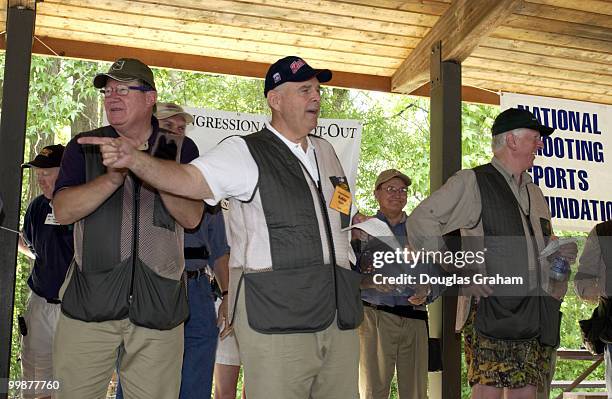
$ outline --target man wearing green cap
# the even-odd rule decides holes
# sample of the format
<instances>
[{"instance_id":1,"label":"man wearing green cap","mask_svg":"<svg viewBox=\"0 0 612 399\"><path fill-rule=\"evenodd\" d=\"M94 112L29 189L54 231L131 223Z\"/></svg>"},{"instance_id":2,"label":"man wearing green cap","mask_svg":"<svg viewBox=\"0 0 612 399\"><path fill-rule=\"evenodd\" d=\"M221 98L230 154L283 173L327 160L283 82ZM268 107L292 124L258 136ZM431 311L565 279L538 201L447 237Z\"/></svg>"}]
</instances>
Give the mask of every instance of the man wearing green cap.
<instances>
[{"instance_id":1,"label":"man wearing green cap","mask_svg":"<svg viewBox=\"0 0 612 399\"><path fill-rule=\"evenodd\" d=\"M122 354L119 367L123 389L127 398L176 398L179 392L181 363L183 350L183 323L188 315L186 285L184 281L183 228L193 228L199 223L203 208L202 202L186 199L155 189L124 169L103 166L104 160L95 146L82 146L76 142L81 137L121 138L150 156L185 164L198 156L197 146L190 139L161 131L153 114L156 98L155 84L151 70L137 59L122 58L113 63L108 72L96 75L94 85L103 95L106 115L110 125L77 135L67 146L55 188L54 206L57 220L62 224L75 223L75 256L61 291L62 309L54 345L54 373L62 384L57 398L103 398L121 347Z\"/></svg>"},{"instance_id":2,"label":"man wearing green cap","mask_svg":"<svg viewBox=\"0 0 612 399\"><path fill-rule=\"evenodd\" d=\"M472 398L535 398L537 394L544 398L554 372L550 363L559 339L559 308L567 287L567 281L559 281L551 276L549 259L540 259L539 254L554 237L551 224L551 216L542 192L526 171L532 167L538 150L544 147L541 137L552 134L553 129L543 125L526 109L509 108L497 116L492 128L492 148L494 155L490 163L472 169L459 171L412 212L408 219L408 238L413 248L423 248L428 251L440 251L443 235L447 239L457 231L461 233L463 250L473 252L484 251L484 262L474 261L467 270L451 265L446 266L451 274L470 279L471 284L466 284L458 300L456 330L463 330L469 383L472 387ZM481 283L481 275L519 277L522 283L510 285ZM550 259L560 254L571 263L575 261L577 250L575 243L562 246Z\"/></svg>"}]
</instances>

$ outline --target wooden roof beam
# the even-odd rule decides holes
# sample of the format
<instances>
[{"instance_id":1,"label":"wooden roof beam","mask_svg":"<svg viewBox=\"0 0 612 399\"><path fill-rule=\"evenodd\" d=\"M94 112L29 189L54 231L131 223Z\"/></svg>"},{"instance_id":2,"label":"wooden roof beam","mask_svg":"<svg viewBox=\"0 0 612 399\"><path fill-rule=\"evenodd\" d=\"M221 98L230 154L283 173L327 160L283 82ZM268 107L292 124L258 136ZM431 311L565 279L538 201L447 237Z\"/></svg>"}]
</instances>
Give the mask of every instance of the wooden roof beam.
<instances>
[{"instance_id":1,"label":"wooden roof beam","mask_svg":"<svg viewBox=\"0 0 612 399\"><path fill-rule=\"evenodd\" d=\"M36 6L36 2L38 2L38 0L8 0L7 4L7 8L14 7L21 7L33 10L35 10Z\"/></svg>"},{"instance_id":2,"label":"wooden roof beam","mask_svg":"<svg viewBox=\"0 0 612 399\"><path fill-rule=\"evenodd\" d=\"M426 35L404 61L392 77L392 92L408 93L421 86L429 80L429 67L431 47L435 42L442 41L442 61L453 60L459 62L465 60L478 45L482 39L486 37L508 17L523 4L523 0L455 0Z\"/></svg>"},{"instance_id":3,"label":"wooden roof beam","mask_svg":"<svg viewBox=\"0 0 612 399\"><path fill-rule=\"evenodd\" d=\"M270 64L247 61L233 60L202 56L128 47L114 46L98 43L93 43L47 37L41 37L34 41L32 52L36 54L89 60L113 62L117 57L124 56L134 57L153 67L169 68L181 70L259 78L263 78ZM338 87L386 92L391 92L391 77L379 76L334 71L332 80L328 84ZM462 100L468 102L499 105L499 96L489 91L467 86L462 86ZM406 94L428 97L430 92L429 83ZM5 36L0 35L0 51L6 48Z\"/></svg>"}]
</instances>

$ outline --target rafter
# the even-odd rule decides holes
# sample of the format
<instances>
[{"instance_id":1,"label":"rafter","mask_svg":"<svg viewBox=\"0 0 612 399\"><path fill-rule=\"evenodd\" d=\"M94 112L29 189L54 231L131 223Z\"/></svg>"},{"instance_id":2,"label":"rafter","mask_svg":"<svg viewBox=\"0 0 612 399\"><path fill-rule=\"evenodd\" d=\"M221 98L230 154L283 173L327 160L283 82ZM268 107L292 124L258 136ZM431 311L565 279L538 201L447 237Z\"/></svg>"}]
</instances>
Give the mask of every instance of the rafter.
<instances>
[{"instance_id":1,"label":"rafter","mask_svg":"<svg viewBox=\"0 0 612 399\"><path fill-rule=\"evenodd\" d=\"M424 84L429 79L429 63L431 47L435 42L442 41L442 61L450 60L461 61L465 60L484 38L496 28L513 12L523 4L523 0L455 0L426 35L404 61L392 77L392 91L408 93Z\"/></svg>"}]
</instances>

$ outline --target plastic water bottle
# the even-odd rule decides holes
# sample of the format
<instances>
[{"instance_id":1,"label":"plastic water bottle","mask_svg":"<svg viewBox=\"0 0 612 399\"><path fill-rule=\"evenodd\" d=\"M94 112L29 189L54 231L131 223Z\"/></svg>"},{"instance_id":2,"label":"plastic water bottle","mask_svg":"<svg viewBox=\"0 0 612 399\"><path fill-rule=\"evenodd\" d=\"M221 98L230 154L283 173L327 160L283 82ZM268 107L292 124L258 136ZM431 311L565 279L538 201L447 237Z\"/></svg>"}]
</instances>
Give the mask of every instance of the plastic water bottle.
<instances>
[{"instance_id":1,"label":"plastic water bottle","mask_svg":"<svg viewBox=\"0 0 612 399\"><path fill-rule=\"evenodd\" d=\"M570 266L568 262L565 257L561 256L556 256L552 261L550 272L550 278L559 281L566 281L568 278L570 270Z\"/></svg>"}]
</instances>

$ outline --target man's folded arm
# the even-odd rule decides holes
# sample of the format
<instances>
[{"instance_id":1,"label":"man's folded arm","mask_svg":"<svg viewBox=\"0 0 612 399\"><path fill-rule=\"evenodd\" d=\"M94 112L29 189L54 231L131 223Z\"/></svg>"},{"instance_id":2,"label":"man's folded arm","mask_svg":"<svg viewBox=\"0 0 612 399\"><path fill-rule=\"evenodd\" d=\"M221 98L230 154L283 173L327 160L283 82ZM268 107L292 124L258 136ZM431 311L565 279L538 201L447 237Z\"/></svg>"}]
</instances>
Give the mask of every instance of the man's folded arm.
<instances>
[{"instance_id":1,"label":"man's folded arm","mask_svg":"<svg viewBox=\"0 0 612 399\"><path fill-rule=\"evenodd\" d=\"M125 178L125 174L117 171L104 174L84 184L73 186L63 188L56 192L53 199L53 204L54 216L59 223L64 225L71 224L87 216L93 212L117 190L122 185Z\"/></svg>"}]
</instances>

